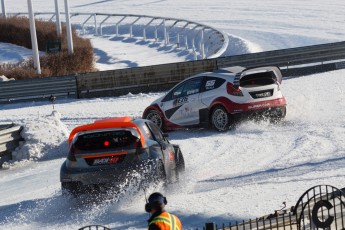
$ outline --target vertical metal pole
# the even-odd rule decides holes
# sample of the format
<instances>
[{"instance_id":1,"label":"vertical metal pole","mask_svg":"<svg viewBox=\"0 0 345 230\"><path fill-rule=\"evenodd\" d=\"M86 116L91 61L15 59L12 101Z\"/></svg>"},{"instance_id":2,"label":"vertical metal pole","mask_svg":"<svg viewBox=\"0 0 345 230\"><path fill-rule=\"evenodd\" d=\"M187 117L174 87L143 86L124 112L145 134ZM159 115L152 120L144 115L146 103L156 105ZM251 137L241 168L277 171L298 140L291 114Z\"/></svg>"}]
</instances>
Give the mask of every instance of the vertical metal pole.
<instances>
[{"instance_id":1,"label":"vertical metal pole","mask_svg":"<svg viewBox=\"0 0 345 230\"><path fill-rule=\"evenodd\" d=\"M58 2L58 0L55 0L55 9L56 21L56 25L57 35L58 37L61 36L62 32L61 31L61 27L60 14Z\"/></svg>"},{"instance_id":2,"label":"vertical metal pole","mask_svg":"<svg viewBox=\"0 0 345 230\"><path fill-rule=\"evenodd\" d=\"M177 48L180 48L180 35L178 32L177 37Z\"/></svg>"},{"instance_id":3,"label":"vertical metal pole","mask_svg":"<svg viewBox=\"0 0 345 230\"><path fill-rule=\"evenodd\" d=\"M205 55L204 42L204 30L202 30L201 33L201 43L200 44L201 48L200 46L201 51L201 55L202 59L205 59Z\"/></svg>"},{"instance_id":4,"label":"vertical metal pole","mask_svg":"<svg viewBox=\"0 0 345 230\"><path fill-rule=\"evenodd\" d=\"M6 13L5 0L1 0L2 11L2 15L5 19L7 17Z\"/></svg>"},{"instance_id":5,"label":"vertical metal pole","mask_svg":"<svg viewBox=\"0 0 345 230\"><path fill-rule=\"evenodd\" d=\"M31 0L27 0L28 6L29 15L30 25L30 29L32 46L34 62L34 68L36 69L38 74L41 74L41 71L39 57L37 39L36 32L34 15L33 8Z\"/></svg>"},{"instance_id":6,"label":"vertical metal pole","mask_svg":"<svg viewBox=\"0 0 345 230\"><path fill-rule=\"evenodd\" d=\"M98 31L97 22L97 16L98 15L94 14L94 18L95 28L95 35L98 35Z\"/></svg>"},{"instance_id":7,"label":"vertical metal pole","mask_svg":"<svg viewBox=\"0 0 345 230\"><path fill-rule=\"evenodd\" d=\"M165 19L163 19L164 34L165 45L167 45L168 41L167 43L167 31L165 21Z\"/></svg>"},{"instance_id":8,"label":"vertical metal pole","mask_svg":"<svg viewBox=\"0 0 345 230\"><path fill-rule=\"evenodd\" d=\"M71 27L70 18L69 9L68 0L65 0L65 7L66 23L67 36L68 46L68 52L69 54L73 54L74 53L73 48L72 32Z\"/></svg>"},{"instance_id":9,"label":"vertical metal pole","mask_svg":"<svg viewBox=\"0 0 345 230\"><path fill-rule=\"evenodd\" d=\"M184 37L185 49L188 50L188 40L187 33L185 33Z\"/></svg>"},{"instance_id":10,"label":"vertical metal pole","mask_svg":"<svg viewBox=\"0 0 345 230\"><path fill-rule=\"evenodd\" d=\"M155 42L157 42L158 41L157 28L155 28L154 32Z\"/></svg>"},{"instance_id":11,"label":"vertical metal pole","mask_svg":"<svg viewBox=\"0 0 345 230\"><path fill-rule=\"evenodd\" d=\"M197 54L195 48L195 41L193 37L192 44L193 52L194 56L194 60L197 60Z\"/></svg>"}]
</instances>

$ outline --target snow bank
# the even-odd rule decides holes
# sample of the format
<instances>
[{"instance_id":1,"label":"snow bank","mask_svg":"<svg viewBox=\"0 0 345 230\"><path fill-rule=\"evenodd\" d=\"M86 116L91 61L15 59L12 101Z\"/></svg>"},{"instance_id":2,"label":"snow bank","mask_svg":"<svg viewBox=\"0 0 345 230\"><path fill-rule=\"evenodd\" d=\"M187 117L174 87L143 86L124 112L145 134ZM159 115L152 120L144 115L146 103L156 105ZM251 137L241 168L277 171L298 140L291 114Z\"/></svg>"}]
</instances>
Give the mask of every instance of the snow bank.
<instances>
[{"instance_id":1,"label":"snow bank","mask_svg":"<svg viewBox=\"0 0 345 230\"><path fill-rule=\"evenodd\" d=\"M2 75L1 77L0 75L0 82L9 81L14 80L16 79L12 78L8 79L6 76Z\"/></svg>"},{"instance_id":2,"label":"snow bank","mask_svg":"<svg viewBox=\"0 0 345 230\"><path fill-rule=\"evenodd\" d=\"M67 127L61 122L61 115L58 111L53 111L52 114L46 116L25 120L24 128L21 134L25 141L20 147L15 150L12 154L13 161L30 160L34 160L53 159L65 156L67 149L67 141L69 134Z\"/></svg>"}]
</instances>

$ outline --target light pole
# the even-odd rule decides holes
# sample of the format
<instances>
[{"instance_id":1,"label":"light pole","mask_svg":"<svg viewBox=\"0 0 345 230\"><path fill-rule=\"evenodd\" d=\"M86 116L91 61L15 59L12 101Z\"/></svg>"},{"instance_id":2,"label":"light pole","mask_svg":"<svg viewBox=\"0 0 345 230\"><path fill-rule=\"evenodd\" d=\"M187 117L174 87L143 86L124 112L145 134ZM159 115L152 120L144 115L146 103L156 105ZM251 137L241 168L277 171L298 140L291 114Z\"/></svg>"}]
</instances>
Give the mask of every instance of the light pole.
<instances>
[{"instance_id":1,"label":"light pole","mask_svg":"<svg viewBox=\"0 0 345 230\"><path fill-rule=\"evenodd\" d=\"M7 15L6 14L5 0L1 0L2 11L2 15L5 19Z\"/></svg>"},{"instance_id":2,"label":"light pole","mask_svg":"<svg viewBox=\"0 0 345 230\"><path fill-rule=\"evenodd\" d=\"M56 25L57 35L58 37L61 36L61 27L60 14L58 2L58 0L55 0L55 9L56 21Z\"/></svg>"},{"instance_id":3,"label":"light pole","mask_svg":"<svg viewBox=\"0 0 345 230\"><path fill-rule=\"evenodd\" d=\"M34 15L33 8L31 0L27 0L28 6L29 15L30 23L30 29L32 46L34 62L34 67L37 71L38 74L41 74L41 71L39 57L38 49L36 32Z\"/></svg>"},{"instance_id":4,"label":"light pole","mask_svg":"<svg viewBox=\"0 0 345 230\"><path fill-rule=\"evenodd\" d=\"M68 52L69 54L73 54L74 50L73 52L73 44L72 35L70 19L69 9L68 0L65 0L65 7L66 23L67 36L68 46Z\"/></svg>"}]
</instances>

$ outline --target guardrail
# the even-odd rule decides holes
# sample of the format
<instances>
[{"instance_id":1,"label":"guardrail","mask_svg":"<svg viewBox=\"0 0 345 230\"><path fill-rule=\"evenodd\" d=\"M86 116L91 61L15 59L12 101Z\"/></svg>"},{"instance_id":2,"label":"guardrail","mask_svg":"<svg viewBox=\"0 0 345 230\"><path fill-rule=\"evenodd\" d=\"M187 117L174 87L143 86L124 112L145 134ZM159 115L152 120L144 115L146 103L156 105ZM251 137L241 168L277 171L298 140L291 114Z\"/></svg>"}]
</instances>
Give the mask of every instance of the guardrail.
<instances>
[{"instance_id":1,"label":"guardrail","mask_svg":"<svg viewBox=\"0 0 345 230\"><path fill-rule=\"evenodd\" d=\"M173 45L177 48L186 50L193 54L194 60L218 57L224 53L228 47L229 39L228 35L221 31L213 27L204 24L182 19L143 15L125 14L86 13L70 13L71 21L75 27L85 34L90 33L97 35L113 35L117 37L122 36L132 38L134 37L140 40L158 42L166 45ZM55 12L36 12L35 16L45 20L52 21L56 16ZM20 12L18 13L7 13L8 16L27 16L28 12Z\"/></svg>"},{"instance_id":2,"label":"guardrail","mask_svg":"<svg viewBox=\"0 0 345 230\"><path fill-rule=\"evenodd\" d=\"M5 103L24 100L45 99L52 95L59 97L86 98L124 95L130 93L143 93L166 90L187 77L203 72L212 71L219 68L240 65L240 66L249 67L265 65L275 65L281 68L284 77L288 77L299 76L345 68L345 42L339 42L337 43L325 44L256 53L202 60L149 66L104 71L88 73L59 77L4 82L0 83L0 103Z\"/></svg>"},{"instance_id":3,"label":"guardrail","mask_svg":"<svg viewBox=\"0 0 345 230\"><path fill-rule=\"evenodd\" d=\"M0 167L1 169L3 163L12 159L11 152L16 149L19 145L19 142L24 140L23 139L20 134L22 127L18 125L14 124L7 124L3 125L0 125Z\"/></svg>"},{"instance_id":4,"label":"guardrail","mask_svg":"<svg viewBox=\"0 0 345 230\"><path fill-rule=\"evenodd\" d=\"M75 75L70 75L72 76L56 77L27 80L12 81L0 82L0 103L6 103L16 101L21 101L39 99L48 99L52 95L60 97L77 98L77 87Z\"/></svg>"},{"instance_id":5,"label":"guardrail","mask_svg":"<svg viewBox=\"0 0 345 230\"><path fill-rule=\"evenodd\" d=\"M113 70L90 73L77 76L78 92L78 97L83 98L124 95L130 92L134 93L166 90L182 80L192 75L208 71L212 71L219 68L240 65L240 66L249 67L265 65L276 65L282 68L283 76L295 76L344 68L344 66L336 62L332 63L322 63L326 61L341 59L345 59L345 42L326 44L273 51L217 58L213 59L187 62L175 63L160 65L134 68ZM315 64L311 66L295 66L302 64L311 64Z\"/></svg>"}]
</instances>

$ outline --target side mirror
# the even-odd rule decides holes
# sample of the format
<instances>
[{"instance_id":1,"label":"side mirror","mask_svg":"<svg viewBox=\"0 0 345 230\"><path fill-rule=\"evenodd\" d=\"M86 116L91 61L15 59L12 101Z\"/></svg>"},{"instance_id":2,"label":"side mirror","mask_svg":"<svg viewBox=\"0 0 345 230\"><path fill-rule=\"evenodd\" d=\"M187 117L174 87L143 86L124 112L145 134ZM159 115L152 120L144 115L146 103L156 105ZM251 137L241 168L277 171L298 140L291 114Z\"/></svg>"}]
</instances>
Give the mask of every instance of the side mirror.
<instances>
[{"instance_id":1,"label":"side mirror","mask_svg":"<svg viewBox=\"0 0 345 230\"><path fill-rule=\"evenodd\" d=\"M164 133L162 134L164 138L168 138L170 136L166 133Z\"/></svg>"}]
</instances>

